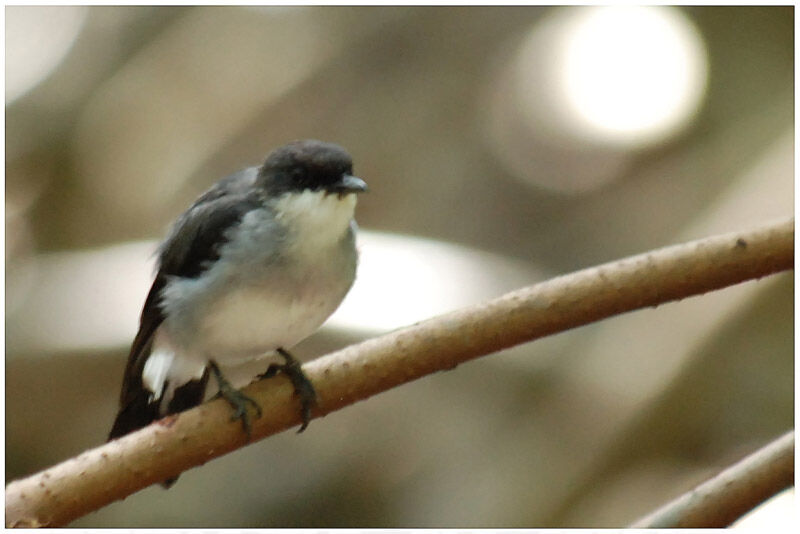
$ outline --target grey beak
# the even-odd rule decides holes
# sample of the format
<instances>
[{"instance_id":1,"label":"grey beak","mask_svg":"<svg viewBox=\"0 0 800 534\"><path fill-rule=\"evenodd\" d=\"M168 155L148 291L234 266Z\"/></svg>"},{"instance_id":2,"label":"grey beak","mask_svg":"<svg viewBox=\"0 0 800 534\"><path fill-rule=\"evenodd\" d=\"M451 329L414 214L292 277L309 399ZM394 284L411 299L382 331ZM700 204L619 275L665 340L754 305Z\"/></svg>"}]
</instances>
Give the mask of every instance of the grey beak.
<instances>
[{"instance_id":1,"label":"grey beak","mask_svg":"<svg viewBox=\"0 0 800 534\"><path fill-rule=\"evenodd\" d=\"M343 174L340 181L335 184L333 190L340 195L351 193L362 193L368 191L368 187L365 181L357 177L347 174Z\"/></svg>"}]
</instances>

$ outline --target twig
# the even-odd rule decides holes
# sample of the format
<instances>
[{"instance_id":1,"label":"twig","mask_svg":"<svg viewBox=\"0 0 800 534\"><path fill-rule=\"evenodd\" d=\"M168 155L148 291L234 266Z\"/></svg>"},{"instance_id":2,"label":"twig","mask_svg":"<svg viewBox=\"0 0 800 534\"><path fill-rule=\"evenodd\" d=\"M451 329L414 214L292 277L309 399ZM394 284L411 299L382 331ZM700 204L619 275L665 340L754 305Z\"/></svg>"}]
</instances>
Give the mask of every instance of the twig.
<instances>
[{"instance_id":1,"label":"twig","mask_svg":"<svg viewBox=\"0 0 800 534\"><path fill-rule=\"evenodd\" d=\"M793 268L793 219L743 232L717 236L661 249L566 275L509 293L489 302L446 314L344 349L309 363L303 368L317 389L318 407L312 416L318 417L436 371L452 369L460 363L540 337L597 321L614 315L683 298ZM10 483L6 489L6 524L10 526L60 526L134 492L245 445L245 436L237 422L231 422L229 407L224 401L215 401L165 419L25 479ZM254 422L252 430L253 439L260 439L299 424L299 405L286 378L277 378L253 383L245 391L263 407L264 416Z\"/></svg>"},{"instance_id":2,"label":"twig","mask_svg":"<svg viewBox=\"0 0 800 534\"><path fill-rule=\"evenodd\" d=\"M790 431L699 486L631 525L632 528L721 528L727 526L765 500L793 484L794 476L794 432Z\"/></svg>"}]
</instances>

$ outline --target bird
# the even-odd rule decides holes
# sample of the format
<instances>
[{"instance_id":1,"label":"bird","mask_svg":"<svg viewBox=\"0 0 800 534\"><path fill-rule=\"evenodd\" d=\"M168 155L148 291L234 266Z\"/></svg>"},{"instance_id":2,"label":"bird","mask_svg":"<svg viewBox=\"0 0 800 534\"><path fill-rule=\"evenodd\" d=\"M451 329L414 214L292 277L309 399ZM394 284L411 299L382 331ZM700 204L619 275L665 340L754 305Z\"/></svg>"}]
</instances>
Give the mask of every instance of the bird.
<instances>
[{"instance_id":1,"label":"bird","mask_svg":"<svg viewBox=\"0 0 800 534\"><path fill-rule=\"evenodd\" d=\"M133 340L124 372L118 410L108 440L123 436L167 415L186 410L217 394L227 400L249 439L251 431L250 407L260 417L261 406L242 392L241 388L257 379L285 372L301 400L302 432L308 425L317 394L297 359L287 350L315 332L340 304L355 280L358 257L355 242L357 227L354 216L358 194L368 191L365 181L353 175L352 157L340 145L311 139L290 142L270 152L261 166L247 168L219 180L178 217L157 250L156 274L140 315L138 332ZM279 356L284 363L265 365Z\"/></svg>"}]
</instances>

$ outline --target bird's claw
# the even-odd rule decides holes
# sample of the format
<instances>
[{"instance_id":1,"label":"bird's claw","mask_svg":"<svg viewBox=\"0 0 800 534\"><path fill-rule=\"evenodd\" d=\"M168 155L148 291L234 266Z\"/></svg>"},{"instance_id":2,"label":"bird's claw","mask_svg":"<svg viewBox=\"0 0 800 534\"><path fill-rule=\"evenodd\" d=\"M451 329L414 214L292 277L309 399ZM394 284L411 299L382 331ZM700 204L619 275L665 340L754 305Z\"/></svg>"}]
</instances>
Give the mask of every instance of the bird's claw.
<instances>
[{"instance_id":1,"label":"bird's claw","mask_svg":"<svg viewBox=\"0 0 800 534\"><path fill-rule=\"evenodd\" d=\"M311 418L311 411L317 404L317 395L312 383L307 377L303 371L300 362L293 357L290 353L280 347L277 351L285 360L285 364L271 364L268 368L259 378L268 378L274 376L280 371L289 378L294 388L295 393L300 398L302 423L297 433L303 432L307 428Z\"/></svg>"},{"instance_id":2,"label":"bird's claw","mask_svg":"<svg viewBox=\"0 0 800 534\"><path fill-rule=\"evenodd\" d=\"M247 409L248 403L252 406L256 413L256 418L260 418L263 412L261 406L253 399L231 385L222 375L216 363L211 362L210 367L218 382L219 390L217 396L225 399L234 410L230 420L233 421L240 420L248 440L251 438L251 424L250 415Z\"/></svg>"}]
</instances>

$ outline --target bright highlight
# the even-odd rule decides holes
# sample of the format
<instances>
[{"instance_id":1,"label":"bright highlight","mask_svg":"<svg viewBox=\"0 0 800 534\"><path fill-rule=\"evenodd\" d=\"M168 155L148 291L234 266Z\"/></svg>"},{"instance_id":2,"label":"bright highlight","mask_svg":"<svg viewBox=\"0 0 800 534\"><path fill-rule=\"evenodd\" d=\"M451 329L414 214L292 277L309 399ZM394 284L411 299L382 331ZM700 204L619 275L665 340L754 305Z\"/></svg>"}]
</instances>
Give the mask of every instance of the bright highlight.
<instances>
[{"instance_id":1,"label":"bright highlight","mask_svg":"<svg viewBox=\"0 0 800 534\"><path fill-rule=\"evenodd\" d=\"M707 76L707 60L704 46L694 26L676 8L656 7L613 6L575 9L575 16L564 32L562 81L568 103L590 130L590 134L601 139L636 144L653 141L667 136L688 121L697 109L704 92Z\"/></svg>"},{"instance_id":2,"label":"bright highlight","mask_svg":"<svg viewBox=\"0 0 800 534\"><path fill-rule=\"evenodd\" d=\"M84 6L7 6L6 11L6 105L24 95L49 76L58 66L67 55L82 29L88 14L88 8Z\"/></svg>"}]
</instances>

